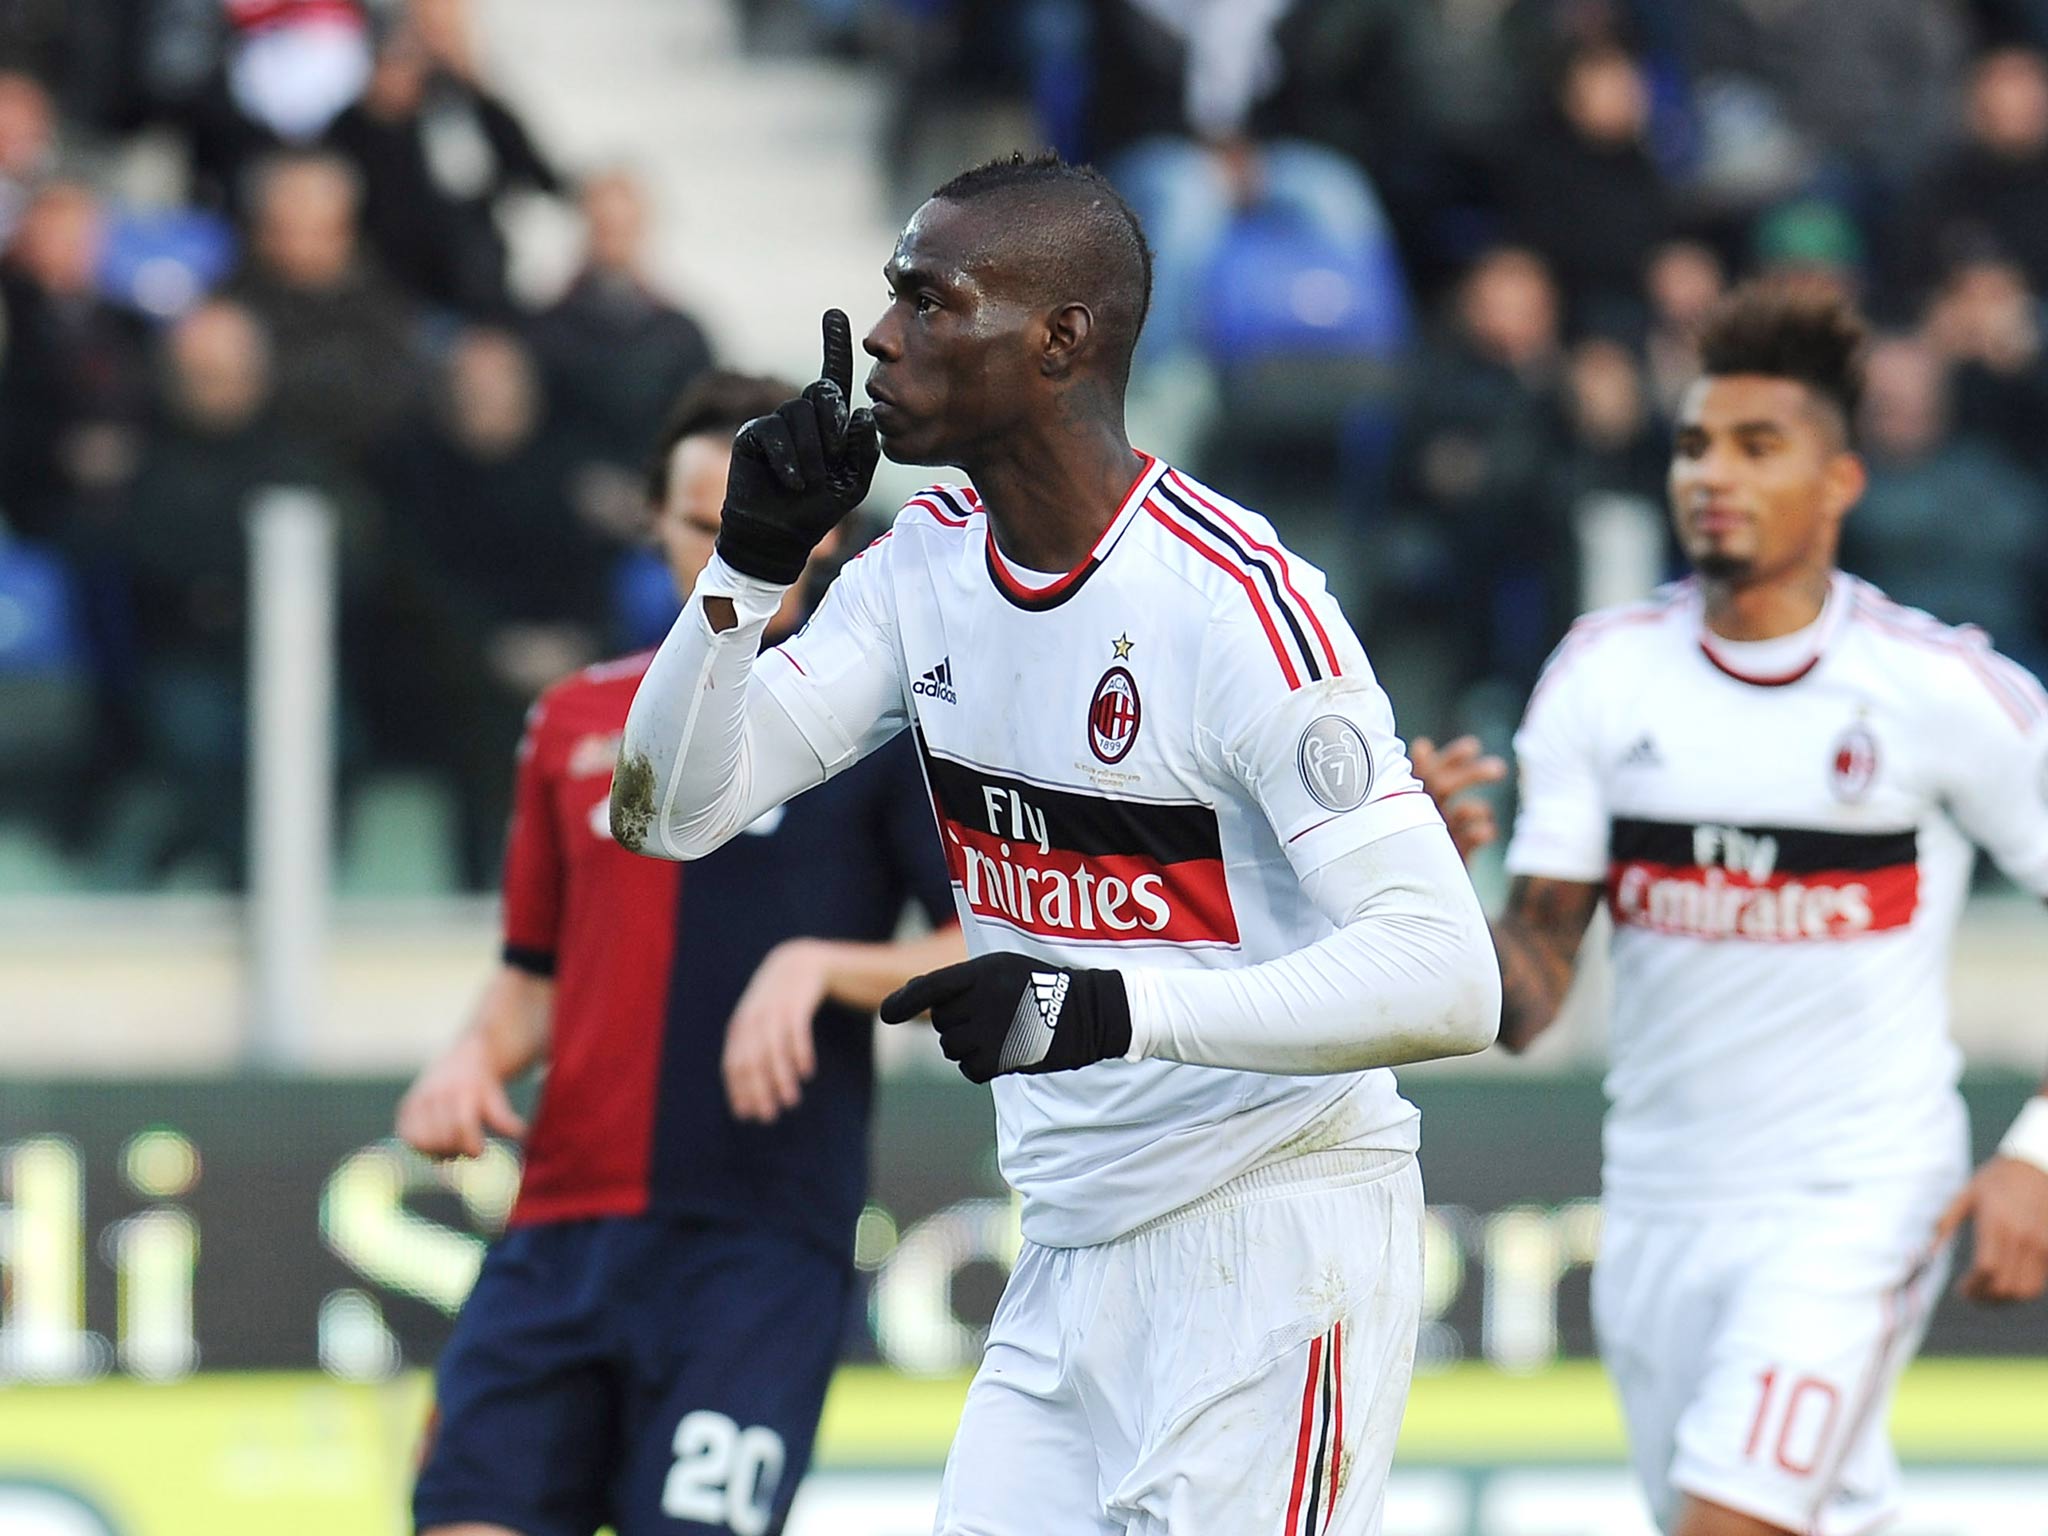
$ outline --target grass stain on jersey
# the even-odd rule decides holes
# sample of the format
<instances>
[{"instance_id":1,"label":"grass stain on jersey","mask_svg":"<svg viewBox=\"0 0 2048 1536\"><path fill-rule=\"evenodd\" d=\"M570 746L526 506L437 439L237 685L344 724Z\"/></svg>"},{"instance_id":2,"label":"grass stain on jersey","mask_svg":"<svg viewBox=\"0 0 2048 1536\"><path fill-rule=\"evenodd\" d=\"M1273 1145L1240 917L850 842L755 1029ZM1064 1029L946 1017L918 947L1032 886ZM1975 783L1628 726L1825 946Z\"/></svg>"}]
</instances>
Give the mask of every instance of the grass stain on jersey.
<instances>
[{"instance_id":1,"label":"grass stain on jersey","mask_svg":"<svg viewBox=\"0 0 2048 1536\"><path fill-rule=\"evenodd\" d=\"M642 850L654 817L654 769L650 758L644 755L623 756L616 767L610 796L610 827L612 835L621 847L636 853Z\"/></svg>"},{"instance_id":2,"label":"grass stain on jersey","mask_svg":"<svg viewBox=\"0 0 2048 1536\"><path fill-rule=\"evenodd\" d=\"M1341 1101L1318 1115L1276 1148L1268 1160L1273 1162L1351 1146L1360 1135L1356 1114L1350 1110L1346 1102Z\"/></svg>"}]
</instances>

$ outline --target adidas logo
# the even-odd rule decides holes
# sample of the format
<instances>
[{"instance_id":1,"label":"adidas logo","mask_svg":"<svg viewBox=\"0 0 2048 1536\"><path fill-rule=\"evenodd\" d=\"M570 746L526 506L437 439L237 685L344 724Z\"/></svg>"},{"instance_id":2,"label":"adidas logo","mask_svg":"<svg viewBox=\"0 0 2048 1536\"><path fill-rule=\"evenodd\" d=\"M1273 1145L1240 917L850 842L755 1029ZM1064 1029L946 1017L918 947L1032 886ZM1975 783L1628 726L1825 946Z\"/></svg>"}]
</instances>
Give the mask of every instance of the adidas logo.
<instances>
[{"instance_id":1,"label":"adidas logo","mask_svg":"<svg viewBox=\"0 0 2048 1536\"><path fill-rule=\"evenodd\" d=\"M949 705L958 702L951 671L949 656L916 680L912 686L912 694L934 698Z\"/></svg>"},{"instance_id":2,"label":"adidas logo","mask_svg":"<svg viewBox=\"0 0 2048 1536\"><path fill-rule=\"evenodd\" d=\"M1622 759L1619 766L1623 768L1657 768L1662 766L1662 760L1652 737L1645 733Z\"/></svg>"},{"instance_id":3,"label":"adidas logo","mask_svg":"<svg viewBox=\"0 0 2048 1536\"><path fill-rule=\"evenodd\" d=\"M1071 978L1069 972L1032 972L1031 984L1040 1019L1049 1034L1055 1030L1069 989Z\"/></svg>"},{"instance_id":4,"label":"adidas logo","mask_svg":"<svg viewBox=\"0 0 2048 1536\"><path fill-rule=\"evenodd\" d=\"M1036 1066L1049 1054L1071 979L1067 971L1031 972L1029 985L1020 996L998 1059L997 1072L1009 1072Z\"/></svg>"}]
</instances>

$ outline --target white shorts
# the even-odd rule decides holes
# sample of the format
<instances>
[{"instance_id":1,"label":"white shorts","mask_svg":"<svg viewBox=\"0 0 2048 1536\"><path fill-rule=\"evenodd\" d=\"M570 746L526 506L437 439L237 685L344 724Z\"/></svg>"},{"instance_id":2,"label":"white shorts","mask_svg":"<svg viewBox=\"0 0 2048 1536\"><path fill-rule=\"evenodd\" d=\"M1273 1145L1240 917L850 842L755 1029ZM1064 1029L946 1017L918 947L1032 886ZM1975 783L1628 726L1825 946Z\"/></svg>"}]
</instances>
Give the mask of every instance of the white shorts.
<instances>
[{"instance_id":1,"label":"white shorts","mask_svg":"<svg viewBox=\"0 0 2048 1536\"><path fill-rule=\"evenodd\" d=\"M1852 1536L1887 1520L1899 1504L1899 1475L1887 1432L1890 1403L1900 1372L1919 1344L1947 1271L1947 1255L1924 1260L1935 1220L1957 1181L1946 1178L1816 1194L1763 1209L1607 1213L1593 1281L1593 1317L1600 1350L1620 1396L1635 1465L1660 1528L1670 1530L1687 1495L1811 1536Z\"/></svg>"},{"instance_id":2,"label":"white shorts","mask_svg":"<svg viewBox=\"0 0 2048 1536\"><path fill-rule=\"evenodd\" d=\"M1106 1245L1066 1249L1026 1244L1000 1305L948 1459L935 1527L940 1536L1233 1536L1260 1531L1296 1536L1374 1536L1412 1370L1420 1311L1422 1190L1412 1153L1330 1150L1256 1169L1200 1200Z\"/></svg>"}]
</instances>

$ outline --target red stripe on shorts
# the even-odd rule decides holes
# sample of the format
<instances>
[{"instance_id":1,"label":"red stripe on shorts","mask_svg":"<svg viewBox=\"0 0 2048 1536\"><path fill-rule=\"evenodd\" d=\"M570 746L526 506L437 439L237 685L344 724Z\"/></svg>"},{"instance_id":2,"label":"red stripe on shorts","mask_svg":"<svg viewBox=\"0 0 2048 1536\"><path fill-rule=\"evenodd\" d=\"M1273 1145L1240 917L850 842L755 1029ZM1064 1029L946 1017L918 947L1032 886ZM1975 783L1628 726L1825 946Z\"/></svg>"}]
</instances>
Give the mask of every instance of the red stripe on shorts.
<instances>
[{"instance_id":1,"label":"red stripe on shorts","mask_svg":"<svg viewBox=\"0 0 2048 1536\"><path fill-rule=\"evenodd\" d=\"M1298 1525L1309 1464L1311 1433L1311 1419L1315 1404L1315 1392L1320 1374L1323 1340L1319 1337L1311 1341L1307 1373L1303 1395L1297 1450L1290 1500L1285 1527L1286 1536L1299 1536Z\"/></svg>"}]
</instances>

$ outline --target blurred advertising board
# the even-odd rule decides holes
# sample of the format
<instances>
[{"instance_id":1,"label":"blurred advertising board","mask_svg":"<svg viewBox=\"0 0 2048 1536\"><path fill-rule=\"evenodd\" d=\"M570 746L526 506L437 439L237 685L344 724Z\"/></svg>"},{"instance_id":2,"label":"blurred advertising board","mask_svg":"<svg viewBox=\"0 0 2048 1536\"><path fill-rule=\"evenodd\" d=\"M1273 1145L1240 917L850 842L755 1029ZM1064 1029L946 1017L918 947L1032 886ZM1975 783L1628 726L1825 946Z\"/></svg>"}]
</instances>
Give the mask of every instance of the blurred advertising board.
<instances>
[{"instance_id":1,"label":"blurred advertising board","mask_svg":"<svg viewBox=\"0 0 2048 1536\"><path fill-rule=\"evenodd\" d=\"M434 1166L389 1139L391 1113L404 1084L395 1080L245 1079L96 1083L59 1080L0 1084L0 1380L87 1381L113 1374L160 1381L208 1370L320 1370L344 1380L384 1380L433 1358L516 1189L517 1156L502 1144L478 1160ZM1587 1268L1597 1246L1598 1082L1590 1077L1417 1077L1407 1087L1425 1113L1424 1168L1430 1201L1423 1370L1474 1360L1520 1372L1591 1354ZM849 1320L847 1356L913 1375L949 1375L969 1367L1018 1242L1014 1205L995 1171L988 1096L951 1081L909 1077L883 1086L875 1135L873 1200L859 1228L858 1261L868 1273L865 1316ZM1949 1299L1935 1318L1926 1354L2048 1356L2048 1305L1991 1313ZM1988 1149L2032 1085L2020 1075L1976 1076L1966 1085L1980 1144Z\"/></svg>"},{"instance_id":2,"label":"blurred advertising board","mask_svg":"<svg viewBox=\"0 0 2048 1536\"><path fill-rule=\"evenodd\" d=\"M519 1169L512 1149L439 1168L403 1151L387 1135L402 1081L256 1079L0 1083L0 1532L8 1536L400 1536L432 1359L510 1202ZM1388 1505L1388 1536L1649 1536L1641 1505L1623 1468L1620 1422L1590 1350L1585 1266L1597 1242L1597 1081L1586 1077L1414 1075L1407 1089L1423 1108L1430 1222L1424 1352ZM1014 1205L995 1173L988 1097L952 1080L905 1078L884 1085L875 1140L874 1197L858 1236L868 1283L791 1536L922 1536L978 1339L1018 1245ZM2048 1536L2048 1304L1990 1314L1949 1301L1902 1391L1893 1427L1910 1466L1904 1536ZM1967 1084L1981 1148L1994 1140L2032 1084L2013 1074Z\"/></svg>"}]
</instances>

